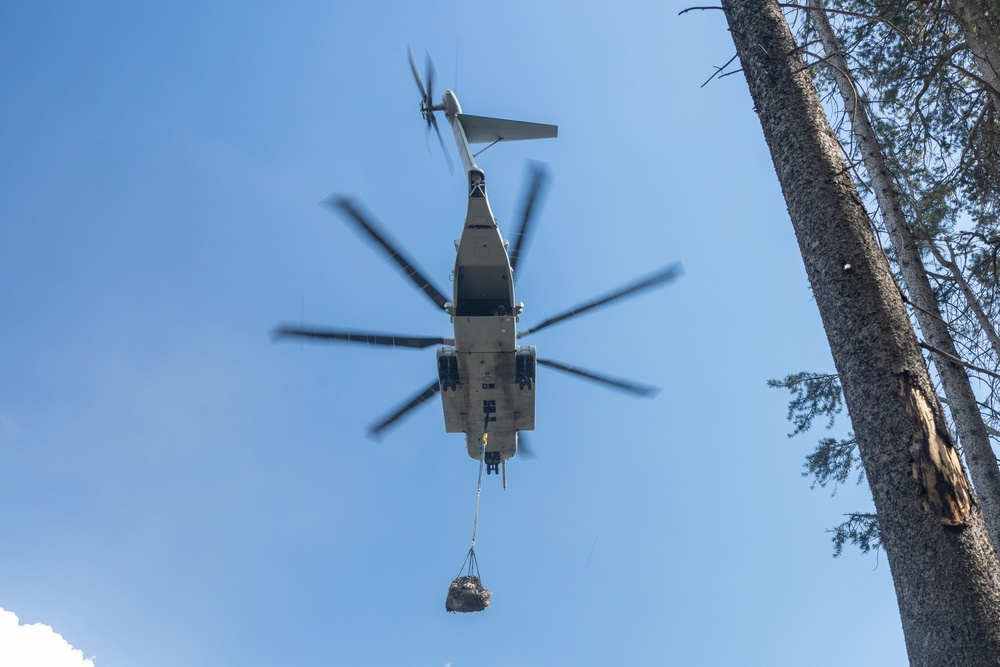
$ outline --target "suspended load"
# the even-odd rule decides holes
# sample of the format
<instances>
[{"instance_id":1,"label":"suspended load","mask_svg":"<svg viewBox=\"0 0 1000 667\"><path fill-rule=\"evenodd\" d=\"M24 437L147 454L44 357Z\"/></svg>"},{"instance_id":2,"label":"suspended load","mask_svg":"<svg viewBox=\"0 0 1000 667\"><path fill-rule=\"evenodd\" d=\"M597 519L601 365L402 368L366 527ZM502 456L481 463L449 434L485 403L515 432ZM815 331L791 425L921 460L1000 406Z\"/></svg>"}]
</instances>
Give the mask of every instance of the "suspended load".
<instances>
[{"instance_id":1,"label":"suspended load","mask_svg":"<svg viewBox=\"0 0 1000 667\"><path fill-rule=\"evenodd\" d=\"M491 591L483 586L479 577L478 566L473 546L469 552L463 565L459 576L454 579L450 585L446 601L446 611L453 612L472 612L483 611L490 603Z\"/></svg>"},{"instance_id":2,"label":"suspended load","mask_svg":"<svg viewBox=\"0 0 1000 667\"><path fill-rule=\"evenodd\" d=\"M484 430L481 443L479 474L477 486L476 506L472 538L469 551L459 571L459 575L450 584L446 600L446 611L453 612L476 612L485 610L490 603L491 591L484 587L479 577L479 570L475 550L478 525L479 507L482 485L482 471L486 456L488 437L489 414L487 413L484 420Z\"/></svg>"},{"instance_id":3,"label":"suspended load","mask_svg":"<svg viewBox=\"0 0 1000 667\"><path fill-rule=\"evenodd\" d=\"M490 604L491 591L485 588L478 577L473 575L456 577L451 584L446 601L446 610L452 612L472 612L483 611Z\"/></svg>"}]
</instances>

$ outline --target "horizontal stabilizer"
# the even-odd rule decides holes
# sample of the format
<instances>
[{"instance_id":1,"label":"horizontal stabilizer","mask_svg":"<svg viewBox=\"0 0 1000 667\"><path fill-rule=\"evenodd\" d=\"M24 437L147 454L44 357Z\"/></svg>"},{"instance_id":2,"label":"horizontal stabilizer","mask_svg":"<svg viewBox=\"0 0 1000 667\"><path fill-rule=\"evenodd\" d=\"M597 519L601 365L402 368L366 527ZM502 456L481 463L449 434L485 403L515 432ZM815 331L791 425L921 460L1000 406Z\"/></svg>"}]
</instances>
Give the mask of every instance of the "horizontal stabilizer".
<instances>
[{"instance_id":1,"label":"horizontal stabilizer","mask_svg":"<svg viewBox=\"0 0 1000 667\"><path fill-rule=\"evenodd\" d=\"M470 115L466 114L459 114L458 118L464 129L466 138L470 144L533 139L556 138L558 129L555 125L544 124Z\"/></svg>"}]
</instances>

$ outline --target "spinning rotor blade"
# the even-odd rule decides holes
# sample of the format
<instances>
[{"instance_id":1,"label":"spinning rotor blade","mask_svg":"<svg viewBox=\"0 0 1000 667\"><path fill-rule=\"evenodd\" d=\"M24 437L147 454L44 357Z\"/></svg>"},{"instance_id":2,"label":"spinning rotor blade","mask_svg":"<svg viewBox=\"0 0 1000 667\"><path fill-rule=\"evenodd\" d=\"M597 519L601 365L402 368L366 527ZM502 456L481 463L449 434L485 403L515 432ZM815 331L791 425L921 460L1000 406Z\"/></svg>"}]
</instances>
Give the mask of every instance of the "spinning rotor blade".
<instances>
[{"instance_id":1,"label":"spinning rotor blade","mask_svg":"<svg viewBox=\"0 0 1000 667\"><path fill-rule=\"evenodd\" d=\"M414 265L388 238L386 234L370 219L363 215L352 201L344 197L332 197L325 200L326 204L345 213L349 219L371 238L384 250L388 257L403 269L409 279L435 303L442 310L449 301Z\"/></svg>"},{"instance_id":2,"label":"spinning rotor blade","mask_svg":"<svg viewBox=\"0 0 1000 667\"><path fill-rule=\"evenodd\" d=\"M539 358L536 363L587 379L589 379L632 394L644 397L651 397L656 395L661 389L599 374L579 368L570 366L553 361Z\"/></svg>"},{"instance_id":3,"label":"spinning rotor blade","mask_svg":"<svg viewBox=\"0 0 1000 667\"><path fill-rule=\"evenodd\" d=\"M432 113L430 117L430 124L435 131L444 157L448 165L450 173L454 174L454 163L448 152L437 124L436 119Z\"/></svg>"},{"instance_id":4,"label":"spinning rotor blade","mask_svg":"<svg viewBox=\"0 0 1000 667\"><path fill-rule=\"evenodd\" d=\"M430 58L429 54L425 54L426 63L427 85L426 107L430 115L428 122L436 127L436 123L433 122L433 107L434 103L433 90L434 79L436 78L436 71Z\"/></svg>"},{"instance_id":5,"label":"spinning rotor blade","mask_svg":"<svg viewBox=\"0 0 1000 667\"><path fill-rule=\"evenodd\" d=\"M673 280L683 274L683 269L680 263L675 263L660 271L640 279L613 292L589 302L577 306L544 321L532 328L526 329L517 334L517 339L533 333L611 302L623 299Z\"/></svg>"},{"instance_id":6,"label":"spinning rotor blade","mask_svg":"<svg viewBox=\"0 0 1000 667\"><path fill-rule=\"evenodd\" d=\"M428 93L426 92L412 53L412 51L408 46L408 57L412 72L420 93L422 104L421 111L423 112L425 108L429 108L432 103L431 99Z\"/></svg>"},{"instance_id":7,"label":"spinning rotor blade","mask_svg":"<svg viewBox=\"0 0 1000 667\"><path fill-rule=\"evenodd\" d=\"M308 328L291 325L282 325L271 331L272 341L288 338L302 338L320 341L338 341L392 347L404 347L421 349L437 345L454 345L453 339L448 339L437 337L419 337L380 333L318 328Z\"/></svg>"},{"instance_id":8,"label":"spinning rotor blade","mask_svg":"<svg viewBox=\"0 0 1000 667\"><path fill-rule=\"evenodd\" d=\"M378 422L369 427L369 436L373 439L377 441L383 431L413 410L435 396L440 390L439 382L436 378L431 384L419 393L414 396L392 413Z\"/></svg>"},{"instance_id":9,"label":"spinning rotor blade","mask_svg":"<svg viewBox=\"0 0 1000 667\"><path fill-rule=\"evenodd\" d=\"M532 460L537 458L534 448L525 432L521 431L517 431L516 453L518 457L522 457L526 460Z\"/></svg>"},{"instance_id":10,"label":"spinning rotor blade","mask_svg":"<svg viewBox=\"0 0 1000 667\"><path fill-rule=\"evenodd\" d=\"M436 76L436 71L428 53L426 60L427 84L426 112L425 117L428 123L427 128L427 133L432 127L437 137L442 151L451 172L453 174L454 168L452 160L447 150L444 142L434 113L435 109L433 94L433 83ZM411 68L413 63L411 55Z\"/></svg>"},{"instance_id":11,"label":"spinning rotor blade","mask_svg":"<svg viewBox=\"0 0 1000 667\"><path fill-rule=\"evenodd\" d=\"M421 113L427 122L427 134L433 128L436 134L444 156L448 164L450 172L454 172L454 165L450 156L447 151L434 114L433 83L436 72L428 54L426 58L427 68L427 88L425 89L412 53L408 46L408 56L411 69L421 95Z\"/></svg>"},{"instance_id":12,"label":"spinning rotor blade","mask_svg":"<svg viewBox=\"0 0 1000 667\"><path fill-rule=\"evenodd\" d=\"M519 228L514 237L514 248L510 255L510 262L512 270L516 273L517 265L521 254L525 251L532 229L531 224L534 219L534 215L539 196L543 194L548 175L548 171L543 164L536 162L531 162L531 181L528 192L524 199Z\"/></svg>"}]
</instances>

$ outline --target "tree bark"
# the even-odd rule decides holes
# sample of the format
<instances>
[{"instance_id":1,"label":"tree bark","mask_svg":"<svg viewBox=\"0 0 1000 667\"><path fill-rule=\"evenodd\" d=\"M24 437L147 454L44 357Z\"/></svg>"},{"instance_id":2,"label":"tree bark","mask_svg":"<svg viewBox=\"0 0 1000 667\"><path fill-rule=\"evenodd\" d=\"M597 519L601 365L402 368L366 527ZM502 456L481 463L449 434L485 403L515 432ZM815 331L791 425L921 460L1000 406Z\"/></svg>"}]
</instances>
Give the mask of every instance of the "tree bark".
<instances>
[{"instance_id":1,"label":"tree bark","mask_svg":"<svg viewBox=\"0 0 1000 667\"><path fill-rule=\"evenodd\" d=\"M976 503L885 257L873 237L867 215L788 26L775 0L723 0L723 7L778 176L839 375L880 522L881 538L890 564L911 665L931 667L995 664L1000 653L1000 565Z\"/></svg>"},{"instance_id":2,"label":"tree bark","mask_svg":"<svg viewBox=\"0 0 1000 667\"><path fill-rule=\"evenodd\" d=\"M930 248L939 264L949 271L952 279L964 298L985 336L989 342L997 359L1000 360L1000 335L984 310L977 295L963 275L961 268L958 264L955 252L951 244L945 243L949 253L948 259L944 256L934 243L930 244Z\"/></svg>"},{"instance_id":3,"label":"tree bark","mask_svg":"<svg viewBox=\"0 0 1000 667\"><path fill-rule=\"evenodd\" d=\"M995 106L1000 110L1000 0L948 0L947 4L950 11L962 27L966 40L976 60Z\"/></svg>"},{"instance_id":4,"label":"tree bark","mask_svg":"<svg viewBox=\"0 0 1000 667\"><path fill-rule=\"evenodd\" d=\"M915 309L916 320L927 342L950 357L939 354L932 355L955 423L958 440L962 444L972 480L980 501L985 522L995 548L1000 547L1000 470L968 375L963 367L954 360L960 358L947 325L942 317L916 243L907 224L892 177L887 167L880 144L869 119L866 102L857 94L850 68L828 19L823 0L808 0L809 14L823 43L826 60L830 65L851 122L852 131L857 141L892 244L903 280Z\"/></svg>"}]
</instances>

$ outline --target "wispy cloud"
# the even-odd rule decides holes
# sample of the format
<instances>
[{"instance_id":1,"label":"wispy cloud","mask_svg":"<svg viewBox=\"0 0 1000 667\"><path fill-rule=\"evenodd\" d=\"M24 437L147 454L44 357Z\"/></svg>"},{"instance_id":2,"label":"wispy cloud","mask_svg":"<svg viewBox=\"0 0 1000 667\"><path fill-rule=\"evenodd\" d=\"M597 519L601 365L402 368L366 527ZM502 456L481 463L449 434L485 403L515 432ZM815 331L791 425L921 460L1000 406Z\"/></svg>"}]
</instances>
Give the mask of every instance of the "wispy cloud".
<instances>
[{"instance_id":1,"label":"wispy cloud","mask_svg":"<svg viewBox=\"0 0 1000 667\"><path fill-rule=\"evenodd\" d=\"M49 626L40 623L21 625L16 614L0 608L0 665L16 665L20 667L95 667L93 660L86 658L81 650L73 648L64 638Z\"/></svg>"}]
</instances>

